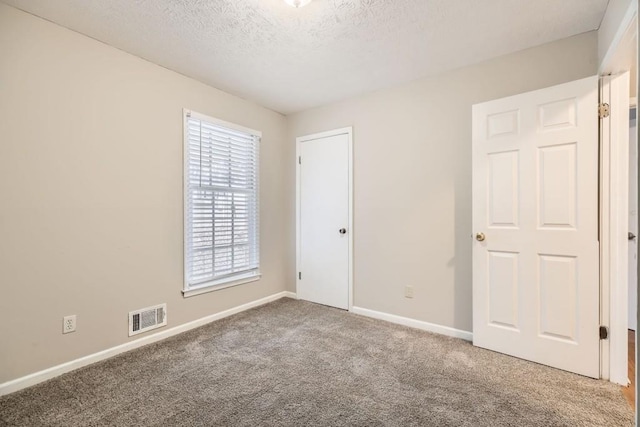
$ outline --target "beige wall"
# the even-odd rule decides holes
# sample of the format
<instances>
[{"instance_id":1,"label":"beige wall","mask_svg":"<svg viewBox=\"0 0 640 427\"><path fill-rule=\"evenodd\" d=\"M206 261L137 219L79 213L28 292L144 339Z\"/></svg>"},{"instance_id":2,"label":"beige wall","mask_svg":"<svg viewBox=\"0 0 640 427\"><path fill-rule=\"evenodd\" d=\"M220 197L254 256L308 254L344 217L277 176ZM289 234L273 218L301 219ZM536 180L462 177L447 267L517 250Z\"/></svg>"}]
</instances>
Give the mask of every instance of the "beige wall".
<instances>
[{"instance_id":1,"label":"beige wall","mask_svg":"<svg viewBox=\"0 0 640 427\"><path fill-rule=\"evenodd\" d=\"M597 39L595 31L440 75L288 117L289 141L293 145L295 137L347 126L354 127L354 302L356 306L411 318L468 331L472 328L471 272L471 105L476 103L540 88L596 74L597 68ZM414 299L405 299L404 285L414 286Z\"/></svg>"},{"instance_id":2,"label":"beige wall","mask_svg":"<svg viewBox=\"0 0 640 427\"><path fill-rule=\"evenodd\" d=\"M210 87L56 25L0 4L0 287L0 383L129 341L127 334L127 312L166 301L170 327L285 290L292 274L285 271L294 230L281 214L282 207L293 205L293 193L285 191L290 177L281 168L283 161L292 159L294 150L285 137L286 119L279 114ZM263 131L261 158L261 203L262 281L184 299L181 294L183 273L182 256L182 107ZM77 332L62 336L62 316L77 314Z\"/></svg>"},{"instance_id":3,"label":"beige wall","mask_svg":"<svg viewBox=\"0 0 640 427\"><path fill-rule=\"evenodd\" d=\"M609 0L609 3L599 29L598 30L598 63L601 64L605 59L615 40L617 33L621 30L621 26L632 2L636 2L639 0Z\"/></svg>"},{"instance_id":4,"label":"beige wall","mask_svg":"<svg viewBox=\"0 0 640 427\"><path fill-rule=\"evenodd\" d=\"M589 33L430 78L287 117L217 90L53 24L0 4L0 287L0 383L127 342L127 312L166 301L170 328L284 290L295 290L294 212L295 136L354 125L355 166L355 305L465 330L471 330L471 104L595 74L598 60L596 32ZM263 280L186 299L182 298L182 107L263 131L261 158L261 250ZM78 332L61 334L62 316L77 314ZM415 298L404 299L404 285L415 287Z\"/></svg>"}]
</instances>

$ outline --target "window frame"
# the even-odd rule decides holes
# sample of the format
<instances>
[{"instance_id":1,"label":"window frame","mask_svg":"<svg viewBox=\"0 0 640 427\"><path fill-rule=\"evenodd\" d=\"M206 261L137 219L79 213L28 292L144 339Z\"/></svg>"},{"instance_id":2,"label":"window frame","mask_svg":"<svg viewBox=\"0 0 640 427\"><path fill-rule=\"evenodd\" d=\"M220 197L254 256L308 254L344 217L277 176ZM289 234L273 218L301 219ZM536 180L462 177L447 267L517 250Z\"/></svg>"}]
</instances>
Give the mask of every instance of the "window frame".
<instances>
[{"instance_id":1,"label":"window frame","mask_svg":"<svg viewBox=\"0 0 640 427\"><path fill-rule=\"evenodd\" d=\"M260 280L261 276L260 263L260 223L259 219L260 213L260 183L259 170L260 157L258 144L256 163L257 183L255 191L257 215L256 225L258 261L256 270L251 272L234 274L192 286L189 285L188 253L190 240L188 228L190 214L189 205L189 137L188 122L189 118L203 121L208 123L251 135L258 138L259 145L262 137L262 132L246 127L212 117L187 109L183 109L183 168L182 172L183 182L183 285L182 293L184 297L188 297L223 289Z\"/></svg>"}]
</instances>

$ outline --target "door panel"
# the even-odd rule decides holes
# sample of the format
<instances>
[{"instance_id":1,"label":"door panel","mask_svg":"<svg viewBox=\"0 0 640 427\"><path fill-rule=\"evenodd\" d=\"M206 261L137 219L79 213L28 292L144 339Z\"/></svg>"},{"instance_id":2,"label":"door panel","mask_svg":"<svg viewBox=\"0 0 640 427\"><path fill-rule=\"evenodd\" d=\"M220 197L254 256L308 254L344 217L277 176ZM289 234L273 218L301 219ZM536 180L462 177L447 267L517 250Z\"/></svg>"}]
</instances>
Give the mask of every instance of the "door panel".
<instances>
[{"instance_id":1,"label":"door panel","mask_svg":"<svg viewBox=\"0 0 640 427\"><path fill-rule=\"evenodd\" d=\"M489 261L489 321L491 325L511 328L517 330L519 321L518 316L518 254L508 252L488 251Z\"/></svg>"},{"instance_id":2,"label":"door panel","mask_svg":"<svg viewBox=\"0 0 640 427\"><path fill-rule=\"evenodd\" d=\"M598 235L598 78L592 77L562 85L475 105L473 111L473 233L483 233L485 238L473 242L473 297L474 345L589 376L599 378L599 258Z\"/></svg>"},{"instance_id":3,"label":"door panel","mask_svg":"<svg viewBox=\"0 0 640 427\"><path fill-rule=\"evenodd\" d=\"M518 223L519 196L518 187L519 155L517 151L506 151L508 152L494 153L489 155L489 220L490 225L494 227L517 227Z\"/></svg>"},{"instance_id":4,"label":"door panel","mask_svg":"<svg viewBox=\"0 0 640 427\"><path fill-rule=\"evenodd\" d=\"M348 310L349 296L349 206L349 138L348 133L300 142L299 152L301 156L299 207L300 218L299 229L299 268L302 276L298 281L298 297L305 300ZM345 233L340 233L343 228Z\"/></svg>"},{"instance_id":5,"label":"door panel","mask_svg":"<svg viewBox=\"0 0 640 427\"><path fill-rule=\"evenodd\" d=\"M538 275L539 279L539 311L538 316L540 320L539 330L541 337L564 340L575 342L576 336L577 320L576 311L578 291L577 286L577 257L570 256L539 255L539 262L540 270Z\"/></svg>"},{"instance_id":6,"label":"door panel","mask_svg":"<svg viewBox=\"0 0 640 427\"><path fill-rule=\"evenodd\" d=\"M575 142L561 145L543 147L538 149L539 167L538 177L539 181L538 187L539 227L571 230L575 230L577 214L576 210L577 204L577 171L576 167L577 147Z\"/></svg>"}]
</instances>

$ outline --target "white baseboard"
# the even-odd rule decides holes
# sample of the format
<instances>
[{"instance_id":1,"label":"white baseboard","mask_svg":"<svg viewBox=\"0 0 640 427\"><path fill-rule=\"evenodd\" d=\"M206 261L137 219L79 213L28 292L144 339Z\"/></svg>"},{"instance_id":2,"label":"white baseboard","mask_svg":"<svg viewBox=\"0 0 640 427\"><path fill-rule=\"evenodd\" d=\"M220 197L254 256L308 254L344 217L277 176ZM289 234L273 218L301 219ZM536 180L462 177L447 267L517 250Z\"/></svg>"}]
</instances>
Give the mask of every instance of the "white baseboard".
<instances>
[{"instance_id":1,"label":"white baseboard","mask_svg":"<svg viewBox=\"0 0 640 427\"><path fill-rule=\"evenodd\" d=\"M0 396L8 394L39 383L63 374L131 350L150 344L229 316L285 297L296 298L296 293L284 291L211 315L147 336L95 353L40 371L0 384Z\"/></svg>"},{"instance_id":2,"label":"white baseboard","mask_svg":"<svg viewBox=\"0 0 640 427\"><path fill-rule=\"evenodd\" d=\"M453 328L418 320L395 315L354 306L351 311L352 313L385 321L422 330L439 334L451 337L463 339L468 341L472 341L472 332L460 330Z\"/></svg>"}]
</instances>

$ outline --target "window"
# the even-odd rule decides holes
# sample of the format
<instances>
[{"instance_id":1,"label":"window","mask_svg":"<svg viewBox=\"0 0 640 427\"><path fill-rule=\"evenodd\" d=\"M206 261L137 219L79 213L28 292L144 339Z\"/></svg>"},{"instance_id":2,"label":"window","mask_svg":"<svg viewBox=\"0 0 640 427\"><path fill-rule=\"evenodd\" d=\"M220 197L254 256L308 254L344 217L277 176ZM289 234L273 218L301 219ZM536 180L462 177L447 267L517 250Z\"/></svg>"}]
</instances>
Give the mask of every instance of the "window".
<instances>
[{"instance_id":1,"label":"window","mask_svg":"<svg viewBox=\"0 0 640 427\"><path fill-rule=\"evenodd\" d=\"M185 147L185 283L183 293L187 296L259 279L258 169L260 132L215 119L194 112L184 111Z\"/></svg>"}]
</instances>

